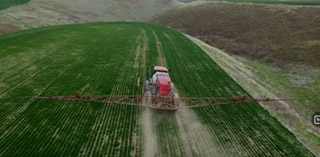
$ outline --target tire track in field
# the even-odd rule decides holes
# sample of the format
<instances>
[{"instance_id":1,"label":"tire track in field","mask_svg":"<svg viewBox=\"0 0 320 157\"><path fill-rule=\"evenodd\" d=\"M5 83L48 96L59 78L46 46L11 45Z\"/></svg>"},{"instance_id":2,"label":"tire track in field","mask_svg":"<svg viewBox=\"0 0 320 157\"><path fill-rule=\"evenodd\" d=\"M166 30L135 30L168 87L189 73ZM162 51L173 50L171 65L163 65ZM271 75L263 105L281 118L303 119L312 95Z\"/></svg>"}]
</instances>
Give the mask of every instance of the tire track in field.
<instances>
[{"instance_id":1,"label":"tire track in field","mask_svg":"<svg viewBox=\"0 0 320 157\"><path fill-rule=\"evenodd\" d=\"M189 109L185 108L184 109L180 109L174 113L167 114L168 117L162 115L162 112L153 112L149 109L144 109L143 116L144 132L145 141L144 146L145 144L144 156L153 156L172 155L195 156L220 156L225 155L217 143L213 142L215 141L214 136L211 135L208 128L204 125L202 125L195 113ZM163 46L157 34L153 31L154 36L156 41L158 58L157 63L159 65L167 65L166 61L164 57L162 46ZM169 138L173 136L168 133L163 137L161 137L161 132L167 129L172 129L177 128L177 137ZM172 115L173 121L166 125L166 129L162 129L156 126L167 122L166 119L171 117ZM158 115L159 119L155 119L152 117L157 117ZM158 152L157 148L162 150ZM161 152L165 150L170 152ZM159 132L155 133L155 131L161 131ZM160 139L156 140L158 136ZM181 147L182 145L182 149L178 149ZM169 147L167 148L161 148L163 147ZM149 140L152 138L154 140Z\"/></svg>"},{"instance_id":2,"label":"tire track in field","mask_svg":"<svg viewBox=\"0 0 320 157\"><path fill-rule=\"evenodd\" d=\"M136 60L132 60L130 59L135 57L135 55L139 55L140 51L136 51L139 49L141 41L140 40L144 38L142 37L146 34L145 33L143 29L140 32L139 37L137 38L129 57L128 58L125 62L124 65L124 67L134 67ZM116 94L118 91L122 91L118 94L124 95L128 95L136 94L138 91L133 90L132 87L134 86L129 86L124 83L123 83L119 86L114 86L116 87L111 91L113 92L115 88L115 92ZM126 82L131 82L128 80L133 79L138 79L138 78L133 76L136 76L134 75L140 72L136 68L129 71L123 69L119 76L120 79L125 78L127 79L123 81ZM119 137L116 141L120 143L118 147L112 147L111 152L111 154L115 154L116 156L120 156L119 151L117 151L117 149L121 149L123 146L122 141L126 139L121 136L121 132L118 131L114 133L117 138L118 134L122 137ZM120 110L124 108L125 108L125 106L119 105L116 107ZM133 132L130 132L130 138L128 139L132 139L135 137L134 136ZM121 120L122 117L118 116L119 118L117 121L117 122ZM118 128L119 124L118 122L116 128ZM137 123L134 125L138 125ZM114 142L115 143L116 142L115 139Z\"/></svg>"},{"instance_id":3,"label":"tire track in field","mask_svg":"<svg viewBox=\"0 0 320 157\"><path fill-rule=\"evenodd\" d=\"M158 136L156 125L156 121L154 118L156 113L151 110L152 109L146 108L142 110L141 115L141 119L143 139L143 156L148 156L148 157L152 156L156 156L160 153L161 155L161 152L159 152L158 148L161 147L159 141ZM163 56L162 51L162 46L154 30L152 28L151 30L153 36L154 36L156 44L157 53L158 57L157 61L157 65L161 65L165 66L166 62ZM143 66L146 67L146 61L145 61L144 59ZM146 51L144 51L144 56L146 56ZM147 102L143 102L144 104L142 105L149 105L144 103L146 103ZM144 43L146 44L149 42L145 41ZM145 69L145 73L147 72ZM159 137L162 138L164 137Z\"/></svg>"},{"instance_id":4,"label":"tire track in field","mask_svg":"<svg viewBox=\"0 0 320 157\"><path fill-rule=\"evenodd\" d=\"M225 155L220 148L217 143L213 142L216 139L213 139L209 130L204 124L203 126L194 112L188 108L182 108L184 109L179 109L175 114L178 125L179 131L182 137L182 140L184 145L186 156L225 156ZM180 104L182 107L186 104L182 103Z\"/></svg>"},{"instance_id":5,"label":"tire track in field","mask_svg":"<svg viewBox=\"0 0 320 157\"><path fill-rule=\"evenodd\" d=\"M134 154L139 153L139 141L140 139L136 137L137 135L136 131L138 127L139 123L138 122L134 123L127 128L123 128L123 124L119 122L126 116L131 117L130 121L136 118L140 119L135 115L139 115L139 110L133 109L128 110L128 106L108 104L103 107L100 115L96 117L94 124L89 134L91 143L84 143L81 148L79 155L88 154L91 156L100 156L104 155L109 156L127 156L127 154ZM136 94L137 90L133 90L132 87L125 83L134 76L138 75L142 72L138 57L143 53L139 52L145 49L141 42L145 35L144 29L137 35L136 42L132 43L133 47L128 53L128 55L123 61L124 64L116 70L118 73L116 78L116 82L120 82L112 86L111 95L132 95ZM125 109L131 112L126 113L108 112L114 110L119 111L123 111ZM130 133L127 135L121 133L124 129L128 129ZM131 150L127 148L131 147L135 150ZM107 127L102 127L101 123L104 126L109 126ZM95 152L97 149L100 153ZM112 129L112 131L108 130Z\"/></svg>"},{"instance_id":6,"label":"tire track in field","mask_svg":"<svg viewBox=\"0 0 320 157\"><path fill-rule=\"evenodd\" d=\"M158 148L157 143L157 137L155 133L152 121L152 111L148 108L146 108L142 110L140 117L141 125L142 125L143 143L143 156L155 156L158 151L157 148ZM141 44L141 48L137 49L138 52L137 55L140 59L141 57L141 61L140 65L142 69L143 78L146 78L146 74L147 70L146 68L147 64L146 59L146 55L148 47L148 39L146 35L146 31L144 29L143 32L143 40ZM139 76L138 82L140 82L140 78ZM145 80L141 81L144 82L144 81ZM145 105L147 104L142 104Z\"/></svg>"},{"instance_id":7,"label":"tire track in field","mask_svg":"<svg viewBox=\"0 0 320 157\"><path fill-rule=\"evenodd\" d=\"M140 85L143 84L144 80L146 77L145 72L146 74L146 52L148 48L148 40L145 29L142 29L141 33L137 40L136 44L138 44L138 45L135 50L135 55L136 53L135 59L134 68L140 71L136 73L137 83L138 91L139 95L142 90L143 90L143 86ZM144 135L149 133L144 129L146 129L143 121L146 120L147 122L145 123L148 123L148 119L143 118L146 116L148 117L148 115L144 114L147 112L143 109L138 116L138 121L137 126L138 124L138 129L134 129L134 131L132 135L132 137L134 148L130 153L131 156L136 156L137 152L138 154L139 148L141 151L141 149L138 136L142 134ZM142 130L139 130L141 126ZM143 147L146 148L145 144ZM145 143L145 141L142 142ZM145 139L147 138L142 138Z\"/></svg>"},{"instance_id":8,"label":"tire track in field","mask_svg":"<svg viewBox=\"0 0 320 157\"><path fill-rule=\"evenodd\" d=\"M141 61L140 59L143 52L146 49L144 43L146 42L143 42L146 37L145 30L141 29L139 36L137 38L130 55L133 55L127 58L136 58L133 60L128 60L125 62L125 66L135 68L131 70L126 72L121 73L119 78L126 78L128 79L124 82L130 82L127 80L132 79L136 79L136 82L140 81L139 77L140 79L141 74L145 74L143 68L145 68L145 66L141 66ZM122 94L135 94L139 93L140 95L141 90L136 90L132 89L133 85L132 87L131 85L131 90L128 85L122 84L119 88L122 93L119 93ZM133 139L140 140L136 138L135 139L135 135L131 126L131 131L129 135L128 135L131 142L130 144L138 143L137 141L133 141ZM139 148L140 148L138 144L133 146L135 150L136 151L125 152L128 153L136 153ZM135 127L139 127L139 123L135 123ZM119 144L120 149L123 148L123 144ZM139 115L139 109L138 112L133 113L136 115ZM119 139L128 139L128 137L124 138L123 136ZM122 108L125 106L118 106L118 108ZM124 155L118 154L115 155L119 156L123 156ZM138 89L140 84L138 83L137 84ZM133 91L133 93L132 92L128 93L129 91ZM128 91L125 93L122 92ZM133 116L131 117L135 117L137 116ZM113 147L114 151L117 151L114 149Z\"/></svg>"},{"instance_id":9,"label":"tire track in field","mask_svg":"<svg viewBox=\"0 0 320 157\"><path fill-rule=\"evenodd\" d=\"M165 66L167 66L166 61L166 60L163 54L163 50L161 42L156 34L154 30L152 30L154 36L156 41L158 55L158 59L157 61L158 65Z\"/></svg>"},{"instance_id":10,"label":"tire track in field","mask_svg":"<svg viewBox=\"0 0 320 157\"><path fill-rule=\"evenodd\" d=\"M225 156L227 155L224 151L219 145L218 141L211 133L207 127L207 126L202 124L197 116L194 111L188 108L184 108L185 105L182 101L180 105L183 107L179 109L175 114L176 120L178 124L179 131L182 137L181 138L182 141L184 146L185 155L188 156ZM179 52L177 51L179 50L175 47L174 43L169 35L165 33L163 33L164 37L167 38L174 47L175 51Z\"/></svg>"},{"instance_id":11,"label":"tire track in field","mask_svg":"<svg viewBox=\"0 0 320 157\"><path fill-rule=\"evenodd\" d=\"M155 131L154 133L154 129L152 119L152 113L150 109L149 108L145 108L142 112L141 114L142 132L144 137L143 138L144 147L143 152L143 156L154 156L156 155L158 151L157 148L158 148L157 143L157 137ZM146 105L145 103L144 105Z\"/></svg>"},{"instance_id":12,"label":"tire track in field","mask_svg":"<svg viewBox=\"0 0 320 157\"><path fill-rule=\"evenodd\" d=\"M152 121L152 113L150 109L148 108L146 108L142 110L140 117L140 121L142 126L143 142L143 156L156 156L154 155L158 152L157 147L158 149L157 142L157 137L154 131L154 129ZM141 43L142 48L140 49L139 50L139 54L141 58L141 63L138 65L142 66L142 70L143 78L147 78L146 77L147 68L146 70L147 63L146 59L147 59L148 41L147 34L146 36L146 32L144 29L144 34L142 44ZM140 80L141 79L137 80L140 81ZM144 81L145 80L141 81L144 82ZM145 105L147 104L142 104Z\"/></svg>"}]
</instances>

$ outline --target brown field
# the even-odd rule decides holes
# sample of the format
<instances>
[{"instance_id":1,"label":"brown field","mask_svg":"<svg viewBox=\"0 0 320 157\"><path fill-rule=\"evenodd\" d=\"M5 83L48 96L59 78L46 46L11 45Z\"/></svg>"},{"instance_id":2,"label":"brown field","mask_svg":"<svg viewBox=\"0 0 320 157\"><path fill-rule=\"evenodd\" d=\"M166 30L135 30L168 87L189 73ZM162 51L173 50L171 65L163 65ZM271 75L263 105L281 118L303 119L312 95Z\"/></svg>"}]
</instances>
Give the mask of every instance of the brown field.
<instances>
[{"instance_id":1,"label":"brown field","mask_svg":"<svg viewBox=\"0 0 320 157\"><path fill-rule=\"evenodd\" d=\"M205 2L203 3L195 3L169 11L154 18L152 22L163 24L172 27L177 28L187 34L197 37L210 44L233 54L247 56L260 59L268 63L271 63L278 67L283 67L289 64L303 64L320 67L320 55L319 51L320 47L320 7L283 5L254 4L246 3L225 3Z\"/></svg>"}]
</instances>

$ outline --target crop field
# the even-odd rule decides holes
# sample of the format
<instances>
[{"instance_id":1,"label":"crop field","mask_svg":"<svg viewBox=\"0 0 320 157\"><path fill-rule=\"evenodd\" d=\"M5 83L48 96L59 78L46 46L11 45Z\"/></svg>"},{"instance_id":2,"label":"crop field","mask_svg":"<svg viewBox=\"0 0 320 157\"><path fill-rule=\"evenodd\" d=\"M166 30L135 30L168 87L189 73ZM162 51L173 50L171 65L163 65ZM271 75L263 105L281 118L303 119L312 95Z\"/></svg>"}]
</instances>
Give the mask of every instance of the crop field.
<instances>
[{"instance_id":1,"label":"crop field","mask_svg":"<svg viewBox=\"0 0 320 157\"><path fill-rule=\"evenodd\" d=\"M31 0L0 0L0 10L5 9L11 6L22 4L29 2Z\"/></svg>"},{"instance_id":2,"label":"crop field","mask_svg":"<svg viewBox=\"0 0 320 157\"><path fill-rule=\"evenodd\" d=\"M135 106L126 106L114 104L105 104L89 102L75 102L55 100L43 100L19 99L20 96L47 96L74 95L78 92L83 94L102 95L142 95L144 80L149 77L151 65L162 65L170 67L171 77L182 97L225 97L243 95L250 96L208 56L188 38L178 31L159 25L140 23L96 23L92 24L67 25L28 30L0 36L0 156L59 156L172 156L206 156L211 155L224 156L315 156L300 143L292 133L283 126L264 109L258 103L204 107L195 109L180 109L176 112L153 110Z\"/></svg>"}]
</instances>

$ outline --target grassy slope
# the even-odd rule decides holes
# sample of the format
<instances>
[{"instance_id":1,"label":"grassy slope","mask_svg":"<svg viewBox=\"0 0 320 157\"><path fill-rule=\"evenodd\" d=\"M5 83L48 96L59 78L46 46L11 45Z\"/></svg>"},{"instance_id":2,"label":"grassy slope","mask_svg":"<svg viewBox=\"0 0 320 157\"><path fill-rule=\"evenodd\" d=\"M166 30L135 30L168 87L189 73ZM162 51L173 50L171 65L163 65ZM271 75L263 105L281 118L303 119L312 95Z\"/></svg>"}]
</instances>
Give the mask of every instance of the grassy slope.
<instances>
[{"instance_id":1,"label":"grassy slope","mask_svg":"<svg viewBox=\"0 0 320 157\"><path fill-rule=\"evenodd\" d=\"M143 21L160 12L179 5L179 3L174 2L171 0L137 0L133 1L123 0L93 0L89 1L67 0L34 0L26 5L14 7L1 11L0 12L0 30L2 29L1 24L6 24L15 26L21 29L25 29L38 27L52 25L89 22L114 21L124 21L128 20L135 21Z\"/></svg>"},{"instance_id":2,"label":"grassy slope","mask_svg":"<svg viewBox=\"0 0 320 157\"><path fill-rule=\"evenodd\" d=\"M1 11L0 12L0 34L4 34L21 29L25 29L39 27L43 26L76 23L92 21L98 22L99 21L126 21L124 20L142 21L146 20L158 13L177 6L182 2L187 3L195 0L180 0L179 2L171 0L138 0L134 1L104 0L84 1L68 0L69 1L61 0L33 0L27 5L14 7ZM276 1L252 0L252 2L265 3L277 3L300 4L317 4L320 2L292 1ZM0 5L5 6L22 2L23 0L2 0ZM247 0L242 0L239 2L247 2Z\"/></svg>"},{"instance_id":3,"label":"grassy slope","mask_svg":"<svg viewBox=\"0 0 320 157\"><path fill-rule=\"evenodd\" d=\"M0 10L8 8L12 6L13 6L26 3L30 1L31 0L0 0Z\"/></svg>"},{"instance_id":4,"label":"grassy slope","mask_svg":"<svg viewBox=\"0 0 320 157\"><path fill-rule=\"evenodd\" d=\"M51 1L45 0L35 0L32 4L45 7L54 10L78 17L84 20L93 21L113 21L136 20L143 20L148 18L160 11L173 7L176 3L169 0L138 0L134 1L122 0L104 0L86 1L68 0L70 1L58 0Z\"/></svg>"},{"instance_id":5,"label":"grassy slope","mask_svg":"<svg viewBox=\"0 0 320 157\"><path fill-rule=\"evenodd\" d=\"M0 37L0 69L1 73L0 96L0 116L5 117L0 120L0 151L3 156L34 155L102 155L112 156L117 154L122 156L132 154L141 155L142 149L141 141L142 136L139 118L140 108L131 106L111 105L92 103L43 100L31 100L17 99L18 96L31 95L72 95L77 92L95 94L141 94L143 81L147 74L146 68L159 62L159 41L165 61L172 71L171 76L182 96L227 96L248 94L198 47L190 40L177 31L160 26L148 24L126 23L100 23L98 24L74 25L42 28L5 35ZM193 110L204 125L208 127L213 136L208 138L215 139L223 153L230 156L239 155L259 156L263 155L300 156L313 156L310 152L298 142L294 135L290 132L257 103L252 104L230 105L202 108ZM158 139L159 155L168 156L185 155L186 151L182 144L182 140L178 130L174 112L153 112L153 127ZM193 155L201 155L201 148L191 150ZM147 42L147 47L143 46Z\"/></svg>"},{"instance_id":6,"label":"grassy slope","mask_svg":"<svg viewBox=\"0 0 320 157\"><path fill-rule=\"evenodd\" d=\"M303 108L303 104L307 103L305 97L309 97L308 101L317 101L316 99L312 99L318 94L314 91L318 91L319 87L319 71L310 71L312 74L314 80L318 81L308 87L314 90L305 90L303 95L300 88L293 87L290 83L292 78L277 71L259 62L242 58L239 60L239 55L235 58L221 51L206 44L195 38L190 38L196 43L207 53L211 56L214 61L216 62L246 90L255 97L276 97L275 95L283 97L298 97L295 101L271 103L260 103L283 124L297 135L298 139L314 152L316 156L320 156L320 137L316 134L320 135L320 130L310 123L310 115L306 120L300 116L294 108L290 107L294 104L295 106ZM316 108L311 108L303 109L307 112L320 110L319 106Z\"/></svg>"}]
</instances>

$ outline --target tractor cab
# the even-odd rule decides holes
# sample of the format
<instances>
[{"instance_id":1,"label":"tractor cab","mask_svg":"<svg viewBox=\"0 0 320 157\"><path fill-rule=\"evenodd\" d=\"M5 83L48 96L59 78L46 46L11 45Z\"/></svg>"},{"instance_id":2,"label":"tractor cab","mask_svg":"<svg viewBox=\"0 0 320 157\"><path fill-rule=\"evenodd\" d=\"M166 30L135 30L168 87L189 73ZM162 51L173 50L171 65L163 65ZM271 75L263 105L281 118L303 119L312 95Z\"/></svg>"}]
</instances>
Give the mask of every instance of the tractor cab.
<instances>
[{"instance_id":1,"label":"tractor cab","mask_svg":"<svg viewBox=\"0 0 320 157\"><path fill-rule=\"evenodd\" d=\"M168 69L166 67L158 66L154 66L154 73L159 72L168 73Z\"/></svg>"},{"instance_id":2,"label":"tractor cab","mask_svg":"<svg viewBox=\"0 0 320 157\"><path fill-rule=\"evenodd\" d=\"M161 75L157 76L157 91L158 89L157 93L162 96L166 96L169 95L171 88L170 90L171 86L171 80L169 76L167 75Z\"/></svg>"},{"instance_id":3,"label":"tractor cab","mask_svg":"<svg viewBox=\"0 0 320 157\"><path fill-rule=\"evenodd\" d=\"M150 83L153 87L152 94L169 95L170 91L171 84L171 80L168 73L169 70L165 67L159 66L154 66L154 73L150 82Z\"/></svg>"},{"instance_id":4,"label":"tractor cab","mask_svg":"<svg viewBox=\"0 0 320 157\"><path fill-rule=\"evenodd\" d=\"M154 73L152 77L151 83L154 84L155 84L159 81L156 80L158 80L158 76L165 76L169 77L168 70L166 67L158 66L154 66Z\"/></svg>"}]
</instances>

